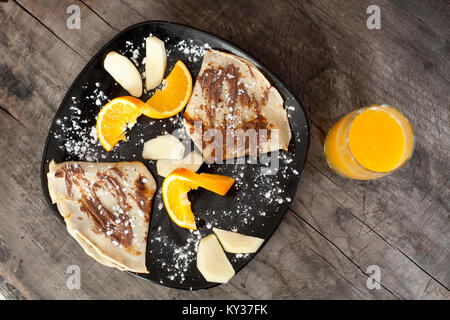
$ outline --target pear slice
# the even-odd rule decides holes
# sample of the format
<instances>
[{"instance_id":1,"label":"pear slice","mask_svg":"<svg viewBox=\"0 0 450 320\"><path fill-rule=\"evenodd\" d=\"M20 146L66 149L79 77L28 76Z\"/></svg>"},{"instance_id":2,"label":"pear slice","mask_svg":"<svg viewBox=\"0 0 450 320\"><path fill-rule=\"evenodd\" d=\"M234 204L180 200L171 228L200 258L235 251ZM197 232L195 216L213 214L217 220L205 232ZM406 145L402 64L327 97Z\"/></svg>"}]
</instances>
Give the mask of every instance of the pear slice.
<instances>
[{"instance_id":1,"label":"pear slice","mask_svg":"<svg viewBox=\"0 0 450 320\"><path fill-rule=\"evenodd\" d=\"M158 175L166 177L174 170L178 168L185 168L190 170L194 172L197 172L204 160L201 153L195 150L190 153L184 158L180 160L169 160L163 159L157 161L156 166Z\"/></svg>"},{"instance_id":2,"label":"pear slice","mask_svg":"<svg viewBox=\"0 0 450 320\"><path fill-rule=\"evenodd\" d=\"M165 73L166 67L166 55L165 46L163 41L155 37L146 37L146 60L145 69L146 77L145 81L146 89L149 90L156 88L162 81Z\"/></svg>"},{"instance_id":3,"label":"pear slice","mask_svg":"<svg viewBox=\"0 0 450 320\"><path fill-rule=\"evenodd\" d=\"M235 272L231 264L227 258L215 235L211 234L200 240L197 253L197 268L207 281L221 283L226 283L234 276Z\"/></svg>"},{"instance_id":4,"label":"pear slice","mask_svg":"<svg viewBox=\"0 0 450 320\"><path fill-rule=\"evenodd\" d=\"M255 253L264 241L264 239L256 237L244 235L239 233L220 229L216 228L213 228L213 231L217 237L225 251L231 253Z\"/></svg>"},{"instance_id":5,"label":"pear slice","mask_svg":"<svg viewBox=\"0 0 450 320\"><path fill-rule=\"evenodd\" d=\"M136 97L141 97L143 89L142 79L140 74L135 65L126 57L116 52L112 51L105 56L104 62L104 68L114 79L117 82L126 90L132 95Z\"/></svg>"},{"instance_id":6,"label":"pear slice","mask_svg":"<svg viewBox=\"0 0 450 320\"><path fill-rule=\"evenodd\" d=\"M159 136L144 143L142 155L143 159L157 160L164 159L179 160L183 159L185 148L184 146L177 138L170 134L165 134L167 135Z\"/></svg>"}]
</instances>

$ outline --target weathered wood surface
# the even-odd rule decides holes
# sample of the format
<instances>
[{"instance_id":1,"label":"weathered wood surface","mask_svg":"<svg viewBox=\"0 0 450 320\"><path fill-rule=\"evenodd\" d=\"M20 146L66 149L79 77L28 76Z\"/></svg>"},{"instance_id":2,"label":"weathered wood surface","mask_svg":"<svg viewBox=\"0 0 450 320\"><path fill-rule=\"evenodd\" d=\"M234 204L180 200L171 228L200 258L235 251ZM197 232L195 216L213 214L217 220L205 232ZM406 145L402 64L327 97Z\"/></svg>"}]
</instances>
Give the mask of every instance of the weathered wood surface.
<instances>
[{"instance_id":1,"label":"weathered wood surface","mask_svg":"<svg viewBox=\"0 0 450 320\"><path fill-rule=\"evenodd\" d=\"M449 125L450 7L447 1L377 1L382 11L382 30L368 30L366 25L368 1L205 1L180 1L18 0L0 4L0 196L0 298L13 299L59 298L190 299L222 298L303 299L450 299L450 228L448 151L450 146ZM165 20L187 24L216 34L243 48L271 69L305 105L311 125L311 146L300 189L279 229L261 253L228 284L205 291L183 291L165 288L100 265L89 259L50 211L42 195L39 178L40 159L48 129L55 111L71 83L87 61L116 33L132 24L147 20ZM416 136L415 154L410 162L392 176L371 182L358 182L340 178L327 167L322 154L323 140L327 131L338 118L356 107L382 102L396 106L412 120ZM81 290L68 290L66 268L73 264L80 265L82 278ZM81 30L68 30L66 8L75 3L81 8ZM370 289L366 286L368 265L378 265L381 270L381 289Z\"/></svg>"}]
</instances>

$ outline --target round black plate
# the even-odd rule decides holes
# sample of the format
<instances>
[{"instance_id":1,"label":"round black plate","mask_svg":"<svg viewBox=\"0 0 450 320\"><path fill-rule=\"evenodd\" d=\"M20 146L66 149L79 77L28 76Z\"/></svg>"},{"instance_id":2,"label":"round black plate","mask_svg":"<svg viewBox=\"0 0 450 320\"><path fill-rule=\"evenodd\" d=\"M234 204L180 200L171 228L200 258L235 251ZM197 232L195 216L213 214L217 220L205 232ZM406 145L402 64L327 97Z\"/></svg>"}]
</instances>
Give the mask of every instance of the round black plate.
<instances>
[{"instance_id":1,"label":"round black plate","mask_svg":"<svg viewBox=\"0 0 450 320\"><path fill-rule=\"evenodd\" d=\"M44 195L56 215L62 219L55 205L51 204L48 192L46 175L49 161L53 159L57 162L70 161L142 161L157 180L158 188L153 202L147 248L147 264L150 274L135 274L138 276L166 286L187 289L209 288L216 285L205 280L196 267L196 248L200 239L211 233L213 226L263 238L267 242L282 220L296 192L300 180L309 143L309 127L303 107L288 90L272 73L241 49L218 37L190 27L167 22L152 21L131 26L117 35L96 54L78 76L68 91L57 111L48 135L42 159L41 176ZM128 141L119 143L111 152L106 152L96 138L95 126L97 113L106 102L114 98L128 94L103 68L104 57L110 51L117 51L134 60L142 74L144 70L145 38L150 34L164 40L168 54L166 76L179 58L184 62L195 80L201 65L203 49L212 48L233 53L249 60L261 70L284 98L292 130L292 138L288 152L280 151L277 157L279 164L275 175L261 175L261 168L267 166L260 155L256 165L248 163L250 159L245 158L245 164L203 164L199 171L233 176L237 181L226 197L222 197L201 189L190 192L193 210L197 219L198 231L191 231L179 227L171 221L163 205L160 188L164 179L157 175L155 162L141 159L142 143L161 134L182 128L181 113L169 119L155 120L141 116L136 125L127 133ZM226 254L237 273L257 254ZM145 101L153 92L147 92L140 98ZM275 161L268 165L275 166Z\"/></svg>"}]
</instances>

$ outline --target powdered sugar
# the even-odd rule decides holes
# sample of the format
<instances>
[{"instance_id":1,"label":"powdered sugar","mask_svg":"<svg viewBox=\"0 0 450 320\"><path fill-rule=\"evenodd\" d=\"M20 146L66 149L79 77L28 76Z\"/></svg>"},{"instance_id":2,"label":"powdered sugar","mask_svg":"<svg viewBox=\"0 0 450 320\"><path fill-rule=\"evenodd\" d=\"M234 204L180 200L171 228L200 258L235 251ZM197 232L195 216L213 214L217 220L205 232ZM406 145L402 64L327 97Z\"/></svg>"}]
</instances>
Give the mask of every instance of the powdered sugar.
<instances>
[{"instance_id":1,"label":"powdered sugar","mask_svg":"<svg viewBox=\"0 0 450 320\"><path fill-rule=\"evenodd\" d=\"M174 48L176 50L184 54L190 62L196 62L200 60L203 56L205 50L211 49L211 46L207 43L200 45L197 44L191 39L187 40L182 40L177 43Z\"/></svg>"},{"instance_id":2,"label":"powdered sugar","mask_svg":"<svg viewBox=\"0 0 450 320\"><path fill-rule=\"evenodd\" d=\"M202 237L200 231L196 230L190 230L185 240L184 244L180 245L175 243L171 237L171 235L166 232L161 232L161 228L158 228L157 231L152 234L149 245L151 254L158 256L165 257L159 261L159 266L163 269L166 276L166 281L182 283L186 280L186 274L192 266L192 262L197 260L196 259L198 245ZM159 252L155 252L154 250L159 250ZM159 245L153 245L157 243Z\"/></svg>"}]
</instances>

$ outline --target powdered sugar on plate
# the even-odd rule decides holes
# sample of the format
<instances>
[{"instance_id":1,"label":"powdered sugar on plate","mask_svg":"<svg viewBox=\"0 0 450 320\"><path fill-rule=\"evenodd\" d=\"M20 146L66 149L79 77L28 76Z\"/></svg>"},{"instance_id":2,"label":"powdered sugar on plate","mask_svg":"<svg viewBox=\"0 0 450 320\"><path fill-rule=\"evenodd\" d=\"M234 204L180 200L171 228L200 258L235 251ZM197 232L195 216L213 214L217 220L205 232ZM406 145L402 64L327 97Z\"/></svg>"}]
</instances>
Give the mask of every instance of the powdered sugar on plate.
<instances>
[{"instance_id":1,"label":"powdered sugar on plate","mask_svg":"<svg viewBox=\"0 0 450 320\"><path fill-rule=\"evenodd\" d=\"M203 57L205 49L206 50L211 49L210 45L206 43L203 45L198 45L191 39L188 40L182 40L177 43L174 48L176 50L184 54L190 62L195 62L199 61Z\"/></svg>"},{"instance_id":2,"label":"powdered sugar on plate","mask_svg":"<svg viewBox=\"0 0 450 320\"><path fill-rule=\"evenodd\" d=\"M84 98L82 105L77 97L71 97L71 103L69 107L69 115L56 119L53 131L53 137L62 142L58 147L65 151L68 159L74 159L84 161L99 161L106 158L106 152L99 151L100 144L98 139L96 125L92 123L92 119L86 116L86 110L98 109L109 100L100 88L100 83L95 83L92 93Z\"/></svg>"},{"instance_id":3,"label":"powdered sugar on plate","mask_svg":"<svg viewBox=\"0 0 450 320\"><path fill-rule=\"evenodd\" d=\"M154 243L159 242L159 246L153 246L156 248L150 250L150 254L157 254L165 257L163 260L159 261L159 265L164 271L166 275L166 281L182 283L186 280L186 274L192 266L192 262L197 260L196 259L198 245L202 237L200 231L196 230L189 230L189 233L186 238L184 244L180 245L175 244L168 233L159 230L153 234L150 239L150 248L152 248ZM159 250L159 252L153 252L153 250Z\"/></svg>"}]
</instances>

